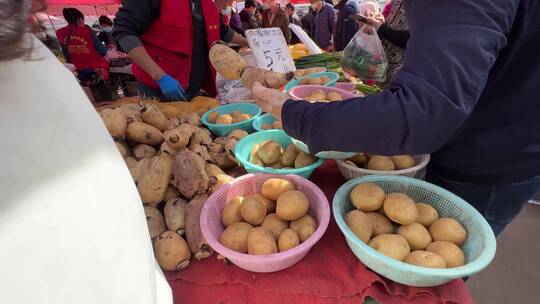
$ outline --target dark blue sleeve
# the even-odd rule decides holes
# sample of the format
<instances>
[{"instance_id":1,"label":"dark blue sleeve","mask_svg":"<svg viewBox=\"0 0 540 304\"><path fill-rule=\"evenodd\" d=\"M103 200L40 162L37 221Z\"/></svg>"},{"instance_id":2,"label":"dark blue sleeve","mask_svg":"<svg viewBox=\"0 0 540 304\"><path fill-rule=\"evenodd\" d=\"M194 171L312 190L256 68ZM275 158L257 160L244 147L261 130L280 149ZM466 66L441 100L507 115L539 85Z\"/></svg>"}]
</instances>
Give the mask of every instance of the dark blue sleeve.
<instances>
[{"instance_id":1,"label":"dark blue sleeve","mask_svg":"<svg viewBox=\"0 0 540 304\"><path fill-rule=\"evenodd\" d=\"M358 30L358 25L356 21L354 19L350 18L350 16L356 14L357 12L355 7L351 5L346 5L344 8L344 26L343 31L344 43L344 47L356 33Z\"/></svg>"},{"instance_id":2,"label":"dark blue sleeve","mask_svg":"<svg viewBox=\"0 0 540 304\"><path fill-rule=\"evenodd\" d=\"M397 73L389 88L382 93L364 98L355 98L340 102L311 104L304 101L286 101L282 111L283 126L286 132L309 145L312 153L327 150L347 151L389 155L431 153L442 147L464 121L472 111L486 84L490 70L500 51L507 44L506 35L510 32L520 0L427 0L423 1L407 1L406 11L411 36L406 49L403 69Z\"/></svg>"},{"instance_id":3,"label":"dark blue sleeve","mask_svg":"<svg viewBox=\"0 0 540 304\"><path fill-rule=\"evenodd\" d=\"M94 46L97 51L101 56L105 56L107 52L107 48L104 45L97 37L96 33L92 30L91 31L92 41Z\"/></svg>"}]
</instances>

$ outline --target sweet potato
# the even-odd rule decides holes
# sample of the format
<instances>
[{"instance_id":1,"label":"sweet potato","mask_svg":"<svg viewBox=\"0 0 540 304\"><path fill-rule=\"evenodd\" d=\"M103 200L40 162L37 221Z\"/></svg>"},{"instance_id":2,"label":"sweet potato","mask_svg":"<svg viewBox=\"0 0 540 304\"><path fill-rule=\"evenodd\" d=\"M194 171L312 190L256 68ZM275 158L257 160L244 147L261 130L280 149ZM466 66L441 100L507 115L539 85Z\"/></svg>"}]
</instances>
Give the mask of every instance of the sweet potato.
<instances>
[{"instance_id":1,"label":"sweet potato","mask_svg":"<svg viewBox=\"0 0 540 304\"><path fill-rule=\"evenodd\" d=\"M187 206L187 202L180 198L174 198L167 201L164 208L164 213L166 225L168 230L175 231L180 235L184 235L185 231L184 232L185 224L185 210Z\"/></svg>"},{"instance_id":2,"label":"sweet potato","mask_svg":"<svg viewBox=\"0 0 540 304\"><path fill-rule=\"evenodd\" d=\"M190 201L185 210L185 226L186 236L189 247L197 260L210 257L213 253L213 249L208 245L203 236L200 227L200 216L202 208L208 197L204 195L197 196Z\"/></svg>"},{"instance_id":3,"label":"sweet potato","mask_svg":"<svg viewBox=\"0 0 540 304\"><path fill-rule=\"evenodd\" d=\"M210 134L205 131L205 129L197 128L198 129L194 132L189 145L189 149L193 150L193 147L197 145L201 145L208 146L212 144L213 140Z\"/></svg>"},{"instance_id":4,"label":"sweet potato","mask_svg":"<svg viewBox=\"0 0 540 304\"><path fill-rule=\"evenodd\" d=\"M150 234L151 239L155 239L159 234L166 230L165 223L163 216L160 211L156 208L155 207L145 206L144 209L145 214L148 227Z\"/></svg>"},{"instance_id":5,"label":"sweet potato","mask_svg":"<svg viewBox=\"0 0 540 304\"><path fill-rule=\"evenodd\" d=\"M245 131L240 129L236 129L230 132L227 136L228 139L232 139L239 140L243 138L249 134Z\"/></svg>"},{"instance_id":6,"label":"sweet potato","mask_svg":"<svg viewBox=\"0 0 540 304\"><path fill-rule=\"evenodd\" d=\"M218 175L210 177L210 186L209 193L213 193L219 189L219 188L228 183L234 180L234 178L228 175L224 174L218 174Z\"/></svg>"},{"instance_id":7,"label":"sweet potato","mask_svg":"<svg viewBox=\"0 0 540 304\"><path fill-rule=\"evenodd\" d=\"M163 142L160 148L159 154L167 154L173 157L178 153L178 150L170 147L167 142Z\"/></svg>"},{"instance_id":8,"label":"sweet potato","mask_svg":"<svg viewBox=\"0 0 540 304\"><path fill-rule=\"evenodd\" d=\"M212 158L206 146L201 145L197 144L197 145L192 146L190 150L198 155L202 158L204 162L210 161Z\"/></svg>"},{"instance_id":9,"label":"sweet potato","mask_svg":"<svg viewBox=\"0 0 540 304\"><path fill-rule=\"evenodd\" d=\"M179 119L175 117L168 120L168 125L167 130L171 130L176 128L180 126L181 124Z\"/></svg>"},{"instance_id":10,"label":"sweet potato","mask_svg":"<svg viewBox=\"0 0 540 304\"><path fill-rule=\"evenodd\" d=\"M115 144L118 150L123 158L130 156L130 152L129 148L125 142L119 141L115 141Z\"/></svg>"},{"instance_id":11,"label":"sweet potato","mask_svg":"<svg viewBox=\"0 0 540 304\"><path fill-rule=\"evenodd\" d=\"M214 164L207 163L205 166L205 172L207 173L208 177L214 177L218 175L226 174L221 168Z\"/></svg>"},{"instance_id":12,"label":"sweet potato","mask_svg":"<svg viewBox=\"0 0 540 304\"><path fill-rule=\"evenodd\" d=\"M153 158L146 163L140 170L137 186L143 203L151 205L157 205L163 200L172 176L172 157L166 154L162 154Z\"/></svg>"},{"instance_id":13,"label":"sweet potato","mask_svg":"<svg viewBox=\"0 0 540 304\"><path fill-rule=\"evenodd\" d=\"M129 157L124 158L124 160L129 170L134 181L135 182L139 181L138 180L139 172L139 166L138 162L135 158L131 157L127 156Z\"/></svg>"},{"instance_id":14,"label":"sweet potato","mask_svg":"<svg viewBox=\"0 0 540 304\"><path fill-rule=\"evenodd\" d=\"M211 63L215 70L225 78L229 80L236 80L240 79L242 72L246 67L246 63L244 60L237 52L225 45L220 44L216 44L211 47L209 54L209 58Z\"/></svg>"},{"instance_id":15,"label":"sweet potato","mask_svg":"<svg viewBox=\"0 0 540 304\"><path fill-rule=\"evenodd\" d=\"M173 185L169 184L167 188L166 192L163 199L164 202L168 202L168 201L173 199L178 198L181 196L179 191Z\"/></svg>"},{"instance_id":16,"label":"sweet potato","mask_svg":"<svg viewBox=\"0 0 540 304\"><path fill-rule=\"evenodd\" d=\"M180 124L189 124L195 126L201 126L200 116L196 113L187 113L179 117Z\"/></svg>"},{"instance_id":17,"label":"sweet potato","mask_svg":"<svg viewBox=\"0 0 540 304\"><path fill-rule=\"evenodd\" d=\"M156 128L161 131L166 130L169 124L167 117L162 113L156 105L150 104L145 104L141 110L141 116L144 122Z\"/></svg>"},{"instance_id":18,"label":"sweet potato","mask_svg":"<svg viewBox=\"0 0 540 304\"><path fill-rule=\"evenodd\" d=\"M137 144L133 149L132 153L134 158L138 160L145 159L143 158L149 159L155 156L157 152L155 148L149 145L143 144Z\"/></svg>"},{"instance_id":19,"label":"sweet potato","mask_svg":"<svg viewBox=\"0 0 540 304\"><path fill-rule=\"evenodd\" d=\"M134 142L138 143L147 144L152 146L161 144L163 141L163 135L161 131L143 122L134 122L129 124L127 128L126 135L128 139Z\"/></svg>"},{"instance_id":20,"label":"sweet potato","mask_svg":"<svg viewBox=\"0 0 540 304\"><path fill-rule=\"evenodd\" d=\"M265 88L279 89L285 85L286 85L289 80L291 80L294 75L293 73L284 74L279 72L269 71L263 69L251 67L246 67L242 73L241 79L245 87L251 89L255 81L260 82Z\"/></svg>"},{"instance_id":21,"label":"sweet potato","mask_svg":"<svg viewBox=\"0 0 540 304\"><path fill-rule=\"evenodd\" d=\"M187 150L183 150L178 152L174 159L173 166L173 171L174 179L172 184L177 188L184 197L191 198L198 194L205 194L209 187L209 179L205 171L205 163L201 157L192 151Z\"/></svg>"},{"instance_id":22,"label":"sweet potato","mask_svg":"<svg viewBox=\"0 0 540 304\"><path fill-rule=\"evenodd\" d=\"M178 127L178 128L173 129L165 132L165 141L169 147L177 150L185 148L189 143L191 138L192 134L190 131L185 128Z\"/></svg>"},{"instance_id":23,"label":"sweet potato","mask_svg":"<svg viewBox=\"0 0 540 304\"><path fill-rule=\"evenodd\" d=\"M99 112L100 115L107 129L111 135L116 138L123 138L126 132L127 126L128 125L127 121L127 117L125 113L119 108L113 109L107 108Z\"/></svg>"},{"instance_id":24,"label":"sweet potato","mask_svg":"<svg viewBox=\"0 0 540 304\"><path fill-rule=\"evenodd\" d=\"M174 231L165 231L156 238L155 242L154 255L161 268L168 271L177 271L185 269L190 264L191 253L185 240Z\"/></svg>"}]
</instances>

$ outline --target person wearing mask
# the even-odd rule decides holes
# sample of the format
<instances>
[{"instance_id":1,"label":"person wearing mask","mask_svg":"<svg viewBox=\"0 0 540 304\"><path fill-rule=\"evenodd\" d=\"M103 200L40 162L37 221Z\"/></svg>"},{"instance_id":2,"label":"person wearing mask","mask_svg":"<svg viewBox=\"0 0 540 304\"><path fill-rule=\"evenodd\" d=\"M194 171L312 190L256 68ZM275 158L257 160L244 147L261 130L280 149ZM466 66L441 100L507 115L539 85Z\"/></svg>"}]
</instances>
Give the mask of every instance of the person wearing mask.
<instances>
[{"instance_id":1,"label":"person wearing mask","mask_svg":"<svg viewBox=\"0 0 540 304\"><path fill-rule=\"evenodd\" d=\"M112 28L113 24L112 20L108 17L104 15L101 15L98 20L99 23L101 28L101 32L98 34L98 38L107 48L111 48L116 47L116 44L112 35Z\"/></svg>"},{"instance_id":2,"label":"person wearing mask","mask_svg":"<svg viewBox=\"0 0 540 304\"><path fill-rule=\"evenodd\" d=\"M296 13L295 12L295 8L293 4L289 3L286 6L286 12L289 19L289 23L292 24L296 25L300 27L302 26L300 19ZM291 31L291 44L296 44L301 42L294 32Z\"/></svg>"},{"instance_id":3,"label":"person wearing mask","mask_svg":"<svg viewBox=\"0 0 540 304\"><path fill-rule=\"evenodd\" d=\"M45 0L2 0L0 7L0 60L0 106L0 133L3 139L0 154L5 161L0 172L2 194L0 230L0 259L7 262L0 263L0 279L2 303L106 304L120 303L141 304L173 304L172 291L155 260L141 199L127 167L97 112L91 104L75 78L38 39L31 35L28 26L29 9L46 7Z\"/></svg>"},{"instance_id":4,"label":"person wearing mask","mask_svg":"<svg viewBox=\"0 0 540 304\"><path fill-rule=\"evenodd\" d=\"M322 49L326 51L332 51L332 35L334 31L336 19L335 11L333 6L321 0L311 0L311 6L314 12L312 27L312 31L314 42Z\"/></svg>"},{"instance_id":5,"label":"person wearing mask","mask_svg":"<svg viewBox=\"0 0 540 304\"><path fill-rule=\"evenodd\" d=\"M100 42L92 29L84 23L84 15L77 8L63 8L63 14L64 18L68 24L67 26L58 30L56 35L62 47L64 56L67 62L75 65L77 73L82 85L89 86L99 94L99 99L109 101L112 99L111 92L105 82L109 80L109 65L107 61L104 57L107 52L106 47Z\"/></svg>"},{"instance_id":6,"label":"person wearing mask","mask_svg":"<svg viewBox=\"0 0 540 304\"><path fill-rule=\"evenodd\" d=\"M291 37L291 32L289 28L289 20L287 15L284 9L280 5L276 3L276 0L265 0L263 7L262 19L263 27L266 28L276 27L280 28L287 44L290 43Z\"/></svg>"},{"instance_id":7,"label":"person wearing mask","mask_svg":"<svg viewBox=\"0 0 540 304\"><path fill-rule=\"evenodd\" d=\"M215 96L217 92L215 86L215 72L209 63L208 55L211 45L218 40L235 43L247 47L247 41L224 24L223 18L219 13L227 13L229 7L224 1L198 0L130 0L124 2L118 12L114 21L113 36L122 49L129 54L133 61L133 72L139 83L139 94L145 98L157 98L163 101L182 100L188 100L201 94L201 89L211 96Z\"/></svg>"},{"instance_id":8,"label":"person wearing mask","mask_svg":"<svg viewBox=\"0 0 540 304\"><path fill-rule=\"evenodd\" d=\"M255 29L259 28L259 25L255 16L257 11L257 4L255 0L246 0L245 3L244 9L240 12L240 19L244 30Z\"/></svg>"},{"instance_id":9,"label":"person wearing mask","mask_svg":"<svg viewBox=\"0 0 540 304\"><path fill-rule=\"evenodd\" d=\"M335 0L336 3L335 8L338 11L333 43L334 43L334 51L342 51L346 47L349 42L354 36L358 30L358 25L355 20L350 17L359 13L358 8L355 4L355 0Z\"/></svg>"},{"instance_id":10,"label":"person wearing mask","mask_svg":"<svg viewBox=\"0 0 540 304\"><path fill-rule=\"evenodd\" d=\"M389 87L379 94L345 100L335 103L312 103L305 101L287 101L287 96L280 91L265 89L259 83L254 84L253 96L262 108L280 118L287 134L306 143L312 154L322 151L345 151L384 155L420 154L431 153L431 161L427 169L427 180L456 194L475 207L486 219L497 236L520 211L523 205L540 190L540 108L538 102L538 84L540 80L540 44L531 42L531 38L540 35L540 2L535 0L509 0L503 1L481 0L427 0L423 1L404 1L410 34L402 69L398 71Z\"/></svg>"}]
</instances>

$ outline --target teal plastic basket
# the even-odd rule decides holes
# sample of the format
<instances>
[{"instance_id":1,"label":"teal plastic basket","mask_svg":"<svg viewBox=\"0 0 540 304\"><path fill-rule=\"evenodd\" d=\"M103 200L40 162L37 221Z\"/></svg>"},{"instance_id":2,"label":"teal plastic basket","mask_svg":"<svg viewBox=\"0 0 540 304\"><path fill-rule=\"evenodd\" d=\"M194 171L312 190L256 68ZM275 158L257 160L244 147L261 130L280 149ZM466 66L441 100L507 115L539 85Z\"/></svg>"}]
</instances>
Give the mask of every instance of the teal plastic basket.
<instances>
[{"instance_id":1,"label":"teal plastic basket","mask_svg":"<svg viewBox=\"0 0 540 304\"><path fill-rule=\"evenodd\" d=\"M308 178L316 168L322 165L324 161L323 159L319 159L313 164L306 167L295 169L276 169L263 167L249 163L249 157L253 146L268 140L272 140L280 144L284 149L293 142L290 137L282 130L266 130L268 131L257 132L249 135L240 140L236 145L234 149L234 153L236 158L244 167L248 173L288 174L293 174Z\"/></svg>"},{"instance_id":2,"label":"teal plastic basket","mask_svg":"<svg viewBox=\"0 0 540 304\"><path fill-rule=\"evenodd\" d=\"M252 124L253 122L262 112L261 108L254 104L250 103L235 103L217 107L205 113L201 118L201 122L214 134L219 137L226 136L232 131L236 129L240 129L250 133L254 132ZM243 113L253 116L249 119L241 122L230 124L231 125L213 124L208 122L208 117L209 113L213 112L217 112L220 114L229 114L235 111L239 111Z\"/></svg>"},{"instance_id":3,"label":"teal plastic basket","mask_svg":"<svg viewBox=\"0 0 540 304\"><path fill-rule=\"evenodd\" d=\"M307 75L302 77L297 78L299 79L294 79L288 82L284 89L286 93L288 93L290 89L291 89L299 85L300 85L300 81L305 78L315 78L324 76L329 77L330 81L322 85L324 86L335 87L337 82L338 81L340 76L337 73L333 72L319 72L321 73L316 73Z\"/></svg>"},{"instance_id":4,"label":"teal plastic basket","mask_svg":"<svg viewBox=\"0 0 540 304\"><path fill-rule=\"evenodd\" d=\"M271 126L276 120L277 122L277 118L272 115L267 113L267 114L260 115L260 116L254 119L252 125L255 130L256 131L261 132L259 131L264 131L266 130L262 129L263 125L268 124Z\"/></svg>"},{"instance_id":5,"label":"teal plastic basket","mask_svg":"<svg viewBox=\"0 0 540 304\"><path fill-rule=\"evenodd\" d=\"M476 209L457 196L446 190L424 181L408 177L398 176L371 175L351 180L338 189L333 199L333 212L335 220L344 235L349 246L358 259L370 269L387 278L399 283L411 286L424 287L434 286L443 284L453 279L470 276L484 269L493 260L496 249L496 239L488 223ZM467 231L468 237L462 248L466 261L465 266L443 269L437 269L421 267L405 263L386 256L378 252L356 237L354 233L349 229L344 220L345 215L354 208L349 199L349 194L356 185L365 183L374 183L378 185L387 193L397 192L406 194L416 202L422 202L433 206L438 212L440 217L450 217L459 221Z\"/></svg>"},{"instance_id":6,"label":"teal plastic basket","mask_svg":"<svg viewBox=\"0 0 540 304\"><path fill-rule=\"evenodd\" d=\"M353 153L348 152L328 151L321 151L323 152L316 153L315 156L319 158L341 160L350 158L356 155L358 153L351 152ZM307 153L310 153L309 150L308 146L303 142L299 140L292 138L292 142L294 143L297 148Z\"/></svg>"}]
</instances>

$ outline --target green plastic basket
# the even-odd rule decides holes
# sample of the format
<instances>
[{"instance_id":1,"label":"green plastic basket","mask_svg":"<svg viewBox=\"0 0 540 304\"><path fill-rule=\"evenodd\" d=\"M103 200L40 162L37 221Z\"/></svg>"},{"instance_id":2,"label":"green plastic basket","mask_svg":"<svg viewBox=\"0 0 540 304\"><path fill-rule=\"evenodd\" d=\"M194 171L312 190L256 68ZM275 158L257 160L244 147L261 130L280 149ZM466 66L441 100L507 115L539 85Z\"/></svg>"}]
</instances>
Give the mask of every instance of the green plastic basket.
<instances>
[{"instance_id":1,"label":"green plastic basket","mask_svg":"<svg viewBox=\"0 0 540 304\"><path fill-rule=\"evenodd\" d=\"M261 131L265 131L262 127L265 125L263 124L268 124L271 126L276 121L277 121L276 117L271 114L267 113L262 115L261 115L253 120L253 121L252 125L255 130L259 132Z\"/></svg>"},{"instance_id":2,"label":"green plastic basket","mask_svg":"<svg viewBox=\"0 0 540 304\"><path fill-rule=\"evenodd\" d=\"M470 276L484 269L493 260L496 249L496 239L488 223L476 209L457 196L446 190L432 184L413 178L400 176L371 175L350 180L337 190L333 202L333 212L335 220L344 235L349 246L358 259L369 268L381 275L399 283L411 286L425 287L439 285L454 279ZM460 267L441 269L426 268L405 263L386 256L378 252L356 237L354 233L349 229L344 220L345 215L353 208L348 195L357 184L374 183L380 186L387 193L397 192L406 194L416 202L422 202L433 206L438 212L440 217L450 217L459 221L467 231L468 237L462 248L466 259L466 264Z\"/></svg>"},{"instance_id":3,"label":"green plastic basket","mask_svg":"<svg viewBox=\"0 0 540 304\"><path fill-rule=\"evenodd\" d=\"M253 146L268 140L272 140L280 144L284 148L293 143L291 139L283 130L268 130L251 134L241 139L236 145L234 149L234 153L236 158L244 167L248 173L288 174L295 174L307 178L311 175L316 168L323 164L324 160L319 158L315 163L305 167L296 169L276 169L258 166L249 162L249 157Z\"/></svg>"},{"instance_id":4,"label":"green plastic basket","mask_svg":"<svg viewBox=\"0 0 540 304\"><path fill-rule=\"evenodd\" d=\"M236 129L240 129L250 133L254 132L252 124L255 119L263 112L257 105L250 103L234 103L225 105L212 109L207 112L201 117L201 121L211 132L217 136L227 136L231 132ZM208 119L209 113L213 112L217 112L220 114L229 114L235 111L239 111L242 113L248 114L252 116L251 118L244 121L227 125L209 123Z\"/></svg>"}]
</instances>

